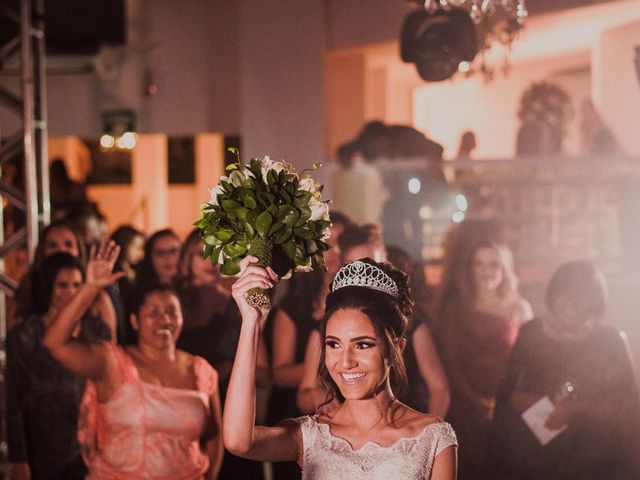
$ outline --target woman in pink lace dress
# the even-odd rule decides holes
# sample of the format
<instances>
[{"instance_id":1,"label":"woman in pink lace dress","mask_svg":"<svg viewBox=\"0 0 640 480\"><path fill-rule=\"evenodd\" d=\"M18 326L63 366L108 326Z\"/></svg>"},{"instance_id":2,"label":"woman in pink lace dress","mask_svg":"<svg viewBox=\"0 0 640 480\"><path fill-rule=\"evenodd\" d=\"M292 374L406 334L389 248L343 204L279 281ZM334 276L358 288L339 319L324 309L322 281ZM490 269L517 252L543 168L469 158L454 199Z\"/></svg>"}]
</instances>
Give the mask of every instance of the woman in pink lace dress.
<instances>
[{"instance_id":1,"label":"woman in pink lace dress","mask_svg":"<svg viewBox=\"0 0 640 480\"><path fill-rule=\"evenodd\" d=\"M132 480L151 479L192 480L215 479L223 454L220 430L220 415L217 372L203 359L174 348L183 323L179 299L169 286L148 286L140 296L140 304L132 307L131 322L138 336L137 344L124 348L105 342L85 342L72 336L81 316L101 289L118 279L123 274L111 272L120 249L112 242L91 252L84 285L48 328L43 342L57 360L75 373L87 377L87 387L82 401L78 434L84 459L89 471L88 480Z\"/></svg>"},{"instance_id":2,"label":"woman in pink lace dress","mask_svg":"<svg viewBox=\"0 0 640 480\"><path fill-rule=\"evenodd\" d=\"M242 315L243 323L223 417L225 446L232 452L243 457L264 461L297 461L303 470L302 479L417 479L454 480L456 475L456 437L450 426L437 417L415 411L396 400L393 388L401 389L406 380L402 351L406 342L404 336L412 306L406 275L387 264L367 259L350 263L342 267L335 276L326 303L326 312L321 327L322 348L319 375L330 394L327 404L338 398L338 405L327 413L284 420L274 427L255 426L255 369L259 337L268 313L251 307L244 297L250 288L271 288L278 279L273 271L251 265L257 258L248 256L242 263L242 275L233 288L233 294Z\"/></svg>"}]
</instances>

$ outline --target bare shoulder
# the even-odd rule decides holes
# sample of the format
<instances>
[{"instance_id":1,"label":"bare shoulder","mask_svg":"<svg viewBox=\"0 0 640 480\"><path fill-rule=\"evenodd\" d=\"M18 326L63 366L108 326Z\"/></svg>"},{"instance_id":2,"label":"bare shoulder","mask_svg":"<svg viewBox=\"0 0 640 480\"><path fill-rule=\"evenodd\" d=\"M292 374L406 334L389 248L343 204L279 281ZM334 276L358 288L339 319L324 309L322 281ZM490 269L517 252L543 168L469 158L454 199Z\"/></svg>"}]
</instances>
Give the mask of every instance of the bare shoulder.
<instances>
[{"instance_id":1,"label":"bare shoulder","mask_svg":"<svg viewBox=\"0 0 640 480\"><path fill-rule=\"evenodd\" d=\"M331 426L336 422L336 417L342 406L343 405L338 405L338 406L328 411L326 410L322 410L314 417L316 422L324 424Z\"/></svg>"},{"instance_id":2,"label":"bare shoulder","mask_svg":"<svg viewBox=\"0 0 640 480\"><path fill-rule=\"evenodd\" d=\"M297 463L301 466L303 465L303 459L304 443L302 429L302 424L305 420L306 417L302 417L297 419L288 418L279 422L275 428L280 430L286 443L283 445L289 445Z\"/></svg>"},{"instance_id":3,"label":"bare shoulder","mask_svg":"<svg viewBox=\"0 0 640 480\"><path fill-rule=\"evenodd\" d=\"M298 419L288 418L283 420L276 425L281 428L290 435L297 441L301 442L302 440L301 427L301 423Z\"/></svg>"},{"instance_id":4,"label":"bare shoulder","mask_svg":"<svg viewBox=\"0 0 640 480\"><path fill-rule=\"evenodd\" d=\"M404 405L401 405L395 413L394 421L398 427L405 431L406 436L411 437L417 436L425 430L428 426L438 424L445 423L440 417L433 415L422 413Z\"/></svg>"},{"instance_id":5,"label":"bare shoulder","mask_svg":"<svg viewBox=\"0 0 640 480\"><path fill-rule=\"evenodd\" d=\"M182 368L192 370L195 366L198 357L190 353L180 349L176 349L175 353L176 357L176 363Z\"/></svg>"}]
</instances>

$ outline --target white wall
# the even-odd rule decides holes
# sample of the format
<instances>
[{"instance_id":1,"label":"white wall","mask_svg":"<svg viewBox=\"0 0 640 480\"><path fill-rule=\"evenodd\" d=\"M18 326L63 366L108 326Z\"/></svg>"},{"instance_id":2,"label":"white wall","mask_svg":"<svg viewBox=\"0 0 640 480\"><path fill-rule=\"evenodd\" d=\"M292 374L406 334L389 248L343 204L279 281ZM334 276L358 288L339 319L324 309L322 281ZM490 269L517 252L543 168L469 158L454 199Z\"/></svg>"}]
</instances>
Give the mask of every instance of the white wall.
<instances>
[{"instance_id":1,"label":"white wall","mask_svg":"<svg viewBox=\"0 0 640 480\"><path fill-rule=\"evenodd\" d=\"M300 167L307 166L324 159L324 11L322 2L301 2L297 0L277 0L256 2L251 0L243 0L240 17L241 97L242 126L243 154L251 157L268 155L276 159L284 159Z\"/></svg>"},{"instance_id":2,"label":"white wall","mask_svg":"<svg viewBox=\"0 0 640 480\"><path fill-rule=\"evenodd\" d=\"M328 18L327 29L328 39L327 46L331 49L349 48L373 43L399 39L403 22L408 12L415 9L416 5L404 0L327 0L326 9Z\"/></svg>"},{"instance_id":3,"label":"white wall","mask_svg":"<svg viewBox=\"0 0 640 480\"><path fill-rule=\"evenodd\" d=\"M594 103L599 107L603 117L608 124L615 127L614 133L624 152L630 155L640 155L640 79L635 70L634 63L634 47L640 47L640 19L610 30L603 33L598 48L593 51L593 60L595 76L593 88Z\"/></svg>"},{"instance_id":4,"label":"white wall","mask_svg":"<svg viewBox=\"0 0 640 480\"><path fill-rule=\"evenodd\" d=\"M239 133L241 126L239 97L240 93L238 32L239 12L238 2L231 0L192 0L186 1L164 0L146 0L146 7L142 15L149 28L148 67L157 79L159 90L157 96L144 98L147 113L143 126L145 131L181 134L208 132Z\"/></svg>"},{"instance_id":5,"label":"white wall","mask_svg":"<svg viewBox=\"0 0 640 480\"><path fill-rule=\"evenodd\" d=\"M549 80L561 85L570 95L576 111L581 100L590 95L590 83L588 71L589 52L561 56L534 61L523 62L513 66L508 76L497 75L492 82L485 84L478 75L468 79L458 78L453 81L427 85L415 90L414 116L416 127L444 145L446 158L454 158L457 152L462 131L469 129L476 133L477 148L474 152L474 158L512 158L515 154L515 141L520 124L517 118L520 98L525 89L534 81ZM565 143L565 153L577 154L576 126L578 122L576 116L571 125L571 134ZM583 74L571 75L561 73L575 69L579 70L586 67L587 71Z\"/></svg>"},{"instance_id":6,"label":"white wall","mask_svg":"<svg viewBox=\"0 0 640 480\"><path fill-rule=\"evenodd\" d=\"M144 133L190 134L209 131L236 133L240 131L238 32L238 3L232 0L191 0L184 2L169 0L127 0L127 45L116 53L114 65L117 73L112 80L101 79L96 73L50 74L47 80L49 135L75 134L81 136L97 136L102 130L100 115L102 110L110 108L132 108L138 115L138 131ZM75 59L48 58L50 67L67 70L88 63L91 58ZM147 77L156 80L159 90L155 96L145 95ZM16 128L18 119L2 116L2 132Z\"/></svg>"}]
</instances>

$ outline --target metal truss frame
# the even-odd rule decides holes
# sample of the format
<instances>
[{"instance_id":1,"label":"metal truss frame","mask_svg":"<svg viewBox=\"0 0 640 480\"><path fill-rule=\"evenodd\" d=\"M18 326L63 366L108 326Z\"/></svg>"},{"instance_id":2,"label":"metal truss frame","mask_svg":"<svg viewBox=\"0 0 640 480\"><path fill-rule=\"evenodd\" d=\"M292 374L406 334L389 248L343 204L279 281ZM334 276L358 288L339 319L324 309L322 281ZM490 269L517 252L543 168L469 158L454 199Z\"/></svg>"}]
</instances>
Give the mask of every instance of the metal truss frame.
<instances>
[{"instance_id":1,"label":"metal truss frame","mask_svg":"<svg viewBox=\"0 0 640 480\"><path fill-rule=\"evenodd\" d=\"M0 15L6 22L16 24L16 36L0 46L0 73L11 61L20 65L20 92L16 93L9 88L0 84L0 113L5 110L21 118L21 128L8 134L3 131L0 141L0 295L4 304L4 295L13 296L17 285L16 281L5 274L4 260L9 253L26 245L29 261L33 260L34 251L37 245L40 228L50 222L49 170L48 166L45 51L44 22L44 0L20 0L18 12L7 6L0 7ZM6 162L21 154L23 159L24 177L24 187L11 185L2 178L1 169ZM7 236L3 214L6 203L25 212L25 226ZM5 309L0 307L0 338L4 338L6 333L6 322Z\"/></svg>"}]
</instances>

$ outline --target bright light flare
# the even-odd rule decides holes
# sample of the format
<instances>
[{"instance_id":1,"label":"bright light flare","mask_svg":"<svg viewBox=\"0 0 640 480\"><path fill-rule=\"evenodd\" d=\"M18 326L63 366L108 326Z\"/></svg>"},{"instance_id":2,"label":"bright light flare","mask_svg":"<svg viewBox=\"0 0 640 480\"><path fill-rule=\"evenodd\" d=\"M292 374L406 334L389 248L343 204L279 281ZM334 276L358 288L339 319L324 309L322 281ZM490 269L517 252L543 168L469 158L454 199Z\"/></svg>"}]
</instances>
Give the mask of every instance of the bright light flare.
<instances>
[{"instance_id":1,"label":"bright light flare","mask_svg":"<svg viewBox=\"0 0 640 480\"><path fill-rule=\"evenodd\" d=\"M459 211L466 212L468 208L468 203L466 198L465 195L461 194L457 194L456 197L456 205Z\"/></svg>"},{"instance_id":2,"label":"bright light flare","mask_svg":"<svg viewBox=\"0 0 640 480\"><path fill-rule=\"evenodd\" d=\"M117 148L122 149L126 149L131 150L135 148L137 141L137 135L132 132L125 132L116 140L116 144Z\"/></svg>"},{"instance_id":3,"label":"bright light flare","mask_svg":"<svg viewBox=\"0 0 640 480\"><path fill-rule=\"evenodd\" d=\"M421 183L419 179L414 177L408 180L408 189L410 193L415 195L419 193L421 189Z\"/></svg>"},{"instance_id":4,"label":"bright light flare","mask_svg":"<svg viewBox=\"0 0 640 480\"><path fill-rule=\"evenodd\" d=\"M460 211L459 211L452 213L452 221L455 223L459 223L463 221L465 217L465 216L464 212Z\"/></svg>"},{"instance_id":5,"label":"bright light flare","mask_svg":"<svg viewBox=\"0 0 640 480\"><path fill-rule=\"evenodd\" d=\"M113 148L116 142L113 136L109 134L103 134L100 139L100 147L104 149L108 149Z\"/></svg>"}]
</instances>

